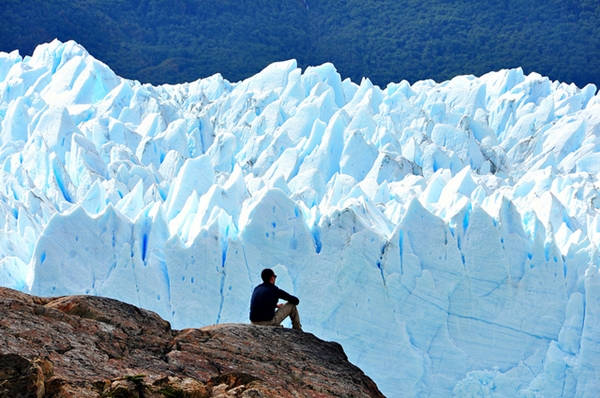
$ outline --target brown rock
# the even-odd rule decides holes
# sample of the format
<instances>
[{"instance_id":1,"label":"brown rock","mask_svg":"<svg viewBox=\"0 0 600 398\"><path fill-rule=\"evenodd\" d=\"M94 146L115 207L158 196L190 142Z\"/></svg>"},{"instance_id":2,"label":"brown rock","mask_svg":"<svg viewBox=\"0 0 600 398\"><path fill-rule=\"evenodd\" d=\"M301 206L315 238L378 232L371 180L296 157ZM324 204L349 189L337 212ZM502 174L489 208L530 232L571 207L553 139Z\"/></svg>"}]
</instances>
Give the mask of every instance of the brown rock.
<instances>
[{"instance_id":1,"label":"brown rock","mask_svg":"<svg viewBox=\"0 0 600 398\"><path fill-rule=\"evenodd\" d=\"M45 379L43 371L39 365L31 361L16 354L8 354L4 355L0 355L0 397L12 398L25 397L43 397L45 393Z\"/></svg>"},{"instance_id":2,"label":"brown rock","mask_svg":"<svg viewBox=\"0 0 600 398\"><path fill-rule=\"evenodd\" d=\"M111 299L89 296L74 296L55 298L34 297L10 289L0 288L0 397L51 397L55 398L86 397L182 397L197 398L222 397L382 397L374 382L348 360L340 344L320 340L312 334L279 327L266 327L238 324L210 326L198 329L172 330L169 324L154 313Z\"/></svg>"}]
</instances>

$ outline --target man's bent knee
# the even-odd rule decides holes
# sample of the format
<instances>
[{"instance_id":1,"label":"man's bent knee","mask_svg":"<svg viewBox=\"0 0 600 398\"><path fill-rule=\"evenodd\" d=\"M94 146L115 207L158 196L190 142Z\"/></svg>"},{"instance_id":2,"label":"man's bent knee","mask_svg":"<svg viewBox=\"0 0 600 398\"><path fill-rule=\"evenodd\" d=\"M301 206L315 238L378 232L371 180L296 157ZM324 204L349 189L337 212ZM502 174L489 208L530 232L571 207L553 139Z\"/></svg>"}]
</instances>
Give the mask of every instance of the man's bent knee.
<instances>
[{"instance_id":1,"label":"man's bent knee","mask_svg":"<svg viewBox=\"0 0 600 398\"><path fill-rule=\"evenodd\" d=\"M295 304L287 303L278 308L277 310L274 317L273 321L277 324L279 324L286 318L297 312Z\"/></svg>"},{"instance_id":2,"label":"man's bent knee","mask_svg":"<svg viewBox=\"0 0 600 398\"><path fill-rule=\"evenodd\" d=\"M299 314L297 310L297 305L290 303L286 303L276 311L275 316L273 320L276 324L280 324L283 320L289 316L291 320L293 329L301 329L300 319Z\"/></svg>"}]
</instances>

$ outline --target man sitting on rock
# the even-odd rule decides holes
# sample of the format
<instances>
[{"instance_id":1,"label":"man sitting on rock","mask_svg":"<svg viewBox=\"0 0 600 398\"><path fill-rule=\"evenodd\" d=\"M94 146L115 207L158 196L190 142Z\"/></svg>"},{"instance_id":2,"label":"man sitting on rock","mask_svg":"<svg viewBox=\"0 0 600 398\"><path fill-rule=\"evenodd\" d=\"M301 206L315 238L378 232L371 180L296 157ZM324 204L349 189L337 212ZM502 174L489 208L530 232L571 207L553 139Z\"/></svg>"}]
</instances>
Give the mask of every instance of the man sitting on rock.
<instances>
[{"instance_id":1,"label":"man sitting on rock","mask_svg":"<svg viewBox=\"0 0 600 398\"><path fill-rule=\"evenodd\" d=\"M261 273L262 283L255 288L252 295L250 307L250 320L253 325L262 325L273 326L280 325L283 320L289 316L292 322L292 329L301 330L300 318L296 307L299 303L299 299L291 295L275 286L275 282L277 277L272 269L266 268ZM278 304L279 299L287 300L286 304Z\"/></svg>"}]
</instances>

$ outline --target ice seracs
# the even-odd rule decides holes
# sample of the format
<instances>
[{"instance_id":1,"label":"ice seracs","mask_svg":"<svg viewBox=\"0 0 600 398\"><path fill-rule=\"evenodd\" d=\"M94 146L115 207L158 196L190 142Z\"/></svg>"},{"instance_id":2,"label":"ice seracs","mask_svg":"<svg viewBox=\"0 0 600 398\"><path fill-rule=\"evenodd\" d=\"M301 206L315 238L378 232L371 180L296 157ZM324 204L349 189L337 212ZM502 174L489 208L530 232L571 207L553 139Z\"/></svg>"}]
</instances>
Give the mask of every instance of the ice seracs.
<instances>
[{"instance_id":1,"label":"ice seracs","mask_svg":"<svg viewBox=\"0 0 600 398\"><path fill-rule=\"evenodd\" d=\"M593 84L581 89L517 69L492 72L480 77L460 76L446 82L391 83L383 89L364 79L358 84L341 78L331 63L300 70L294 60L274 64L243 82L231 83L217 75L189 83L156 87L122 79L74 42L53 42L39 46L31 57L21 58L17 52L0 54L0 211L5 224L0 231L0 284L40 295L93 294L116 298L157 312L178 328L230 322L247 322L249 297L263 267L274 267L287 291L301 298L304 329L342 344L351 359L378 383L385 396L594 396L600 381L594 370L599 366L598 249L600 242L598 140L600 129L600 99Z\"/></svg>"}]
</instances>

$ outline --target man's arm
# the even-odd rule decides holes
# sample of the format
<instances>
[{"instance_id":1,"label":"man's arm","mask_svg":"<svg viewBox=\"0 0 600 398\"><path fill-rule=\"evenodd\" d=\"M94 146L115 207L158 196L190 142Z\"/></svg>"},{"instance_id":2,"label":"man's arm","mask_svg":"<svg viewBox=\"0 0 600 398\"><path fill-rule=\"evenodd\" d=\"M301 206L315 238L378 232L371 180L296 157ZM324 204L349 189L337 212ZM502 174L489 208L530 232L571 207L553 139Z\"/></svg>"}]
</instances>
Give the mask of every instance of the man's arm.
<instances>
[{"instance_id":1,"label":"man's arm","mask_svg":"<svg viewBox=\"0 0 600 398\"><path fill-rule=\"evenodd\" d=\"M291 304L298 305L299 303L299 299L296 297L292 295L291 295L283 290L278 288L278 298L281 299L285 300L291 303ZM279 309L279 304L278 307Z\"/></svg>"}]
</instances>

